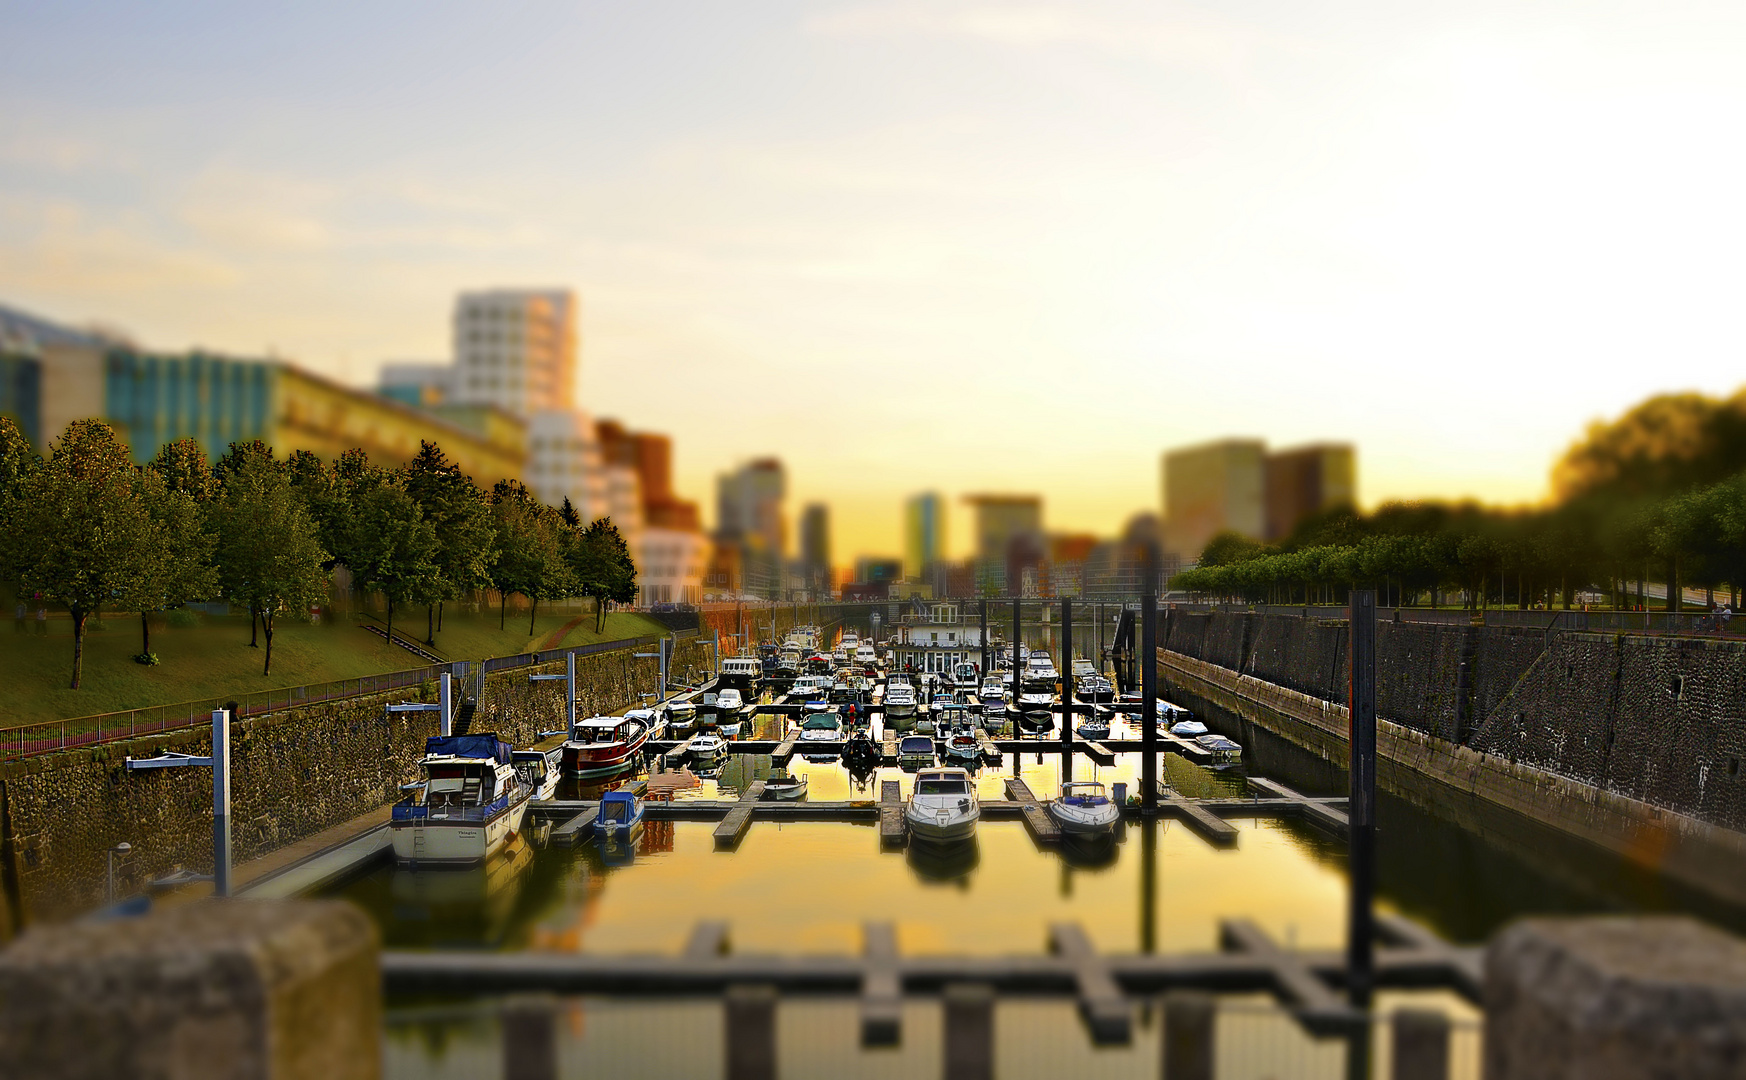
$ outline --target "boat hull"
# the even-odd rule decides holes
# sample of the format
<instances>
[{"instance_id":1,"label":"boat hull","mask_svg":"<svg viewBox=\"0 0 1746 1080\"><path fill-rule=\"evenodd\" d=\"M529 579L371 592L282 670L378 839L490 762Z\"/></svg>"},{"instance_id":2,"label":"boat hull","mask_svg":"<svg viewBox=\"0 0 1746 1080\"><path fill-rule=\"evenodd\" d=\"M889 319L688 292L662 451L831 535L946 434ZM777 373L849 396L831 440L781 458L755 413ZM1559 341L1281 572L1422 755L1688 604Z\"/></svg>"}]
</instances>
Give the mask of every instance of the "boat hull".
<instances>
[{"instance_id":1,"label":"boat hull","mask_svg":"<svg viewBox=\"0 0 1746 1080\"><path fill-rule=\"evenodd\" d=\"M963 842L974 838L979 815L953 819L943 822L936 816L908 813L906 817L912 840L935 844L950 844Z\"/></svg>"},{"instance_id":2,"label":"boat hull","mask_svg":"<svg viewBox=\"0 0 1746 1080\"><path fill-rule=\"evenodd\" d=\"M391 824L391 838L396 860L402 864L426 866L468 866L482 863L501 850L519 830L524 819L529 799L524 796L490 818L471 819L432 817L396 821Z\"/></svg>"},{"instance_id":3,"label":"boat hull","mask_svg":"<svg viewBox=\"0 0 1746 1080\"><path fill-rule=\"evenodd\" d=\"M1092 810L1082 811L1051 802L1048 814L1065 833L1081 837L1103 836L1112 834L1120 818L1120 811L1112 804Z\"/></svg>"}]
</instances>

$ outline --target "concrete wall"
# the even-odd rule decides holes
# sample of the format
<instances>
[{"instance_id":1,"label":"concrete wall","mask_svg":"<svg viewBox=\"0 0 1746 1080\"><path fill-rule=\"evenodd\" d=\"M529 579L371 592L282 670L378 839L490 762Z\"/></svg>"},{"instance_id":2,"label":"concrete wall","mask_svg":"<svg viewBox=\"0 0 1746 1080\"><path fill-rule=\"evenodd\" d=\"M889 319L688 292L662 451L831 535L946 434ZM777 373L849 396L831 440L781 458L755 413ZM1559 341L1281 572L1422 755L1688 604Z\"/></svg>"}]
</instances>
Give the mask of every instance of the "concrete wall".
<instances>
[{"instance_id":1,"label":"concrete wall","mask_svg":"<svg viewBox=\"0 0 1746 1080\"><path fill-rule=\"evenodd\" d=\"M197 755L210 753L210 728L191 728L160 735L53 753L0 765L0 935L9 921L25 923L64 916L101 902L108 848L125 840L134 850L117 868L126 892L181 865L203 873L211 870L211 772L202 767L127 772L126 757L153 757L167 750ZM426 737L438 733L434 712L388 714L384 706L420 695L400 691L305 706L233 723L232 831L237 865L397 800L399 785L414 780ZM561 684L528 682L529 673L563 671L562 662L486 675L471 730L496 731L519 745L564 725ZM584 714L609 713L640 702L638 694L656 689L657 661L633 658L629 648L578 658L578 683ZM681 640L674 668L703 667L707 648L694 640ZM435 700L434 685L422 697Z\"/></svg>"}]
</instances>

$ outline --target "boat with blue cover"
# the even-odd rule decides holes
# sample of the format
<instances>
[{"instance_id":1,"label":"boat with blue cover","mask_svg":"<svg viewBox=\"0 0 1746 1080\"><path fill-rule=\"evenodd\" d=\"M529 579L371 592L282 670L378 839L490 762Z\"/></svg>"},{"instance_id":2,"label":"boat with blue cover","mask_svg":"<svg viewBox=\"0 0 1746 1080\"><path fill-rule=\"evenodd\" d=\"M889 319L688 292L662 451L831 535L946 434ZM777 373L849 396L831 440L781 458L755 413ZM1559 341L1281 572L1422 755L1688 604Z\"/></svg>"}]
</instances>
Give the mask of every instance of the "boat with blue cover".
<instances>
[{"instance_id":1,"label":"boat with blue cover","mask_svg":"<svg viewBox=\"0 0 1746 1080\"><path fill-rule=\"evenodd\" d=\"M644 823L644 802L629 791L608 791L602 795L597 816L595 829L597 837L605 842L631 840Z\"/></svg>"},{"instance_id":2,"label":"boat with blue cover","mask_svg":"<svg viewBox=\"0 0 1746 1080\"><path fill-rule=\"evenodd\" d=\"M521 826L533 791L519 775L511 745L493 733L428 737L421 765L426 777L404 789L408 794L391 809L391 840L397 860L410 865L472 865L483 861L504 847Z\"/></svg>"}]
</instances>

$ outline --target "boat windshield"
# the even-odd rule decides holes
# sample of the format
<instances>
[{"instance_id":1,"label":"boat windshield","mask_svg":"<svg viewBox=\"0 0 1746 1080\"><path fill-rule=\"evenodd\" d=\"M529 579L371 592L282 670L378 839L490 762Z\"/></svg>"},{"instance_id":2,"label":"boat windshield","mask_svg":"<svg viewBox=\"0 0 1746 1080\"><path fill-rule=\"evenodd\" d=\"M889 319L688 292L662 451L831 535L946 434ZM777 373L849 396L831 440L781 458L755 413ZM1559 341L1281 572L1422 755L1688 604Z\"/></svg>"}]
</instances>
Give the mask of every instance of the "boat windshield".
<instances>
[{"instance_id":1,"label":"boat windshield","mask_svg":"<svg viewBox=\"0 0 1746 1080\"><path fill-rule=\"evenodd\" d=\"M955 778L925 778L918 781L916 787L916 795L961 795L969 792L969 786L964 780Z\"/></svg>"},{"instance_id":2,"label":"boat windshield","mask_svg":"<svg viewBox=\"0 0 1746 1080\"><path fill-rule=\"evenodd\" d=\"M633 804L627 801L617 800L611 800L603 803L600 809L601 819L607 822L618 823L628 822L630 818Z\"/></svg>"}]
</instances>

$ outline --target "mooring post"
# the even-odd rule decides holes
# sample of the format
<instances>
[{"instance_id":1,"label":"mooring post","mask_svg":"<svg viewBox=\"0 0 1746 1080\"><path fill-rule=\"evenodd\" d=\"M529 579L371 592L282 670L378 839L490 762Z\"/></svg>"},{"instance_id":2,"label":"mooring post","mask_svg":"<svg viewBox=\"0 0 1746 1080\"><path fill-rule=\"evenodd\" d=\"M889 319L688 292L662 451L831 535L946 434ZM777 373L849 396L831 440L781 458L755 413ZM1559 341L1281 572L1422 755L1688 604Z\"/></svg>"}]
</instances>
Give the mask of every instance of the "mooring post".
<instances>
[{"instance_id":1,"label":"mooring post","mask_svg":"<svg viewBox=\"0 0 1746 1080\"><path fill-rule=\"evenodd\" d=\"M988 635L988 622L987 601L985 597L979 603L980 635L981 675L985 679L990 669L990 655Z\"/></svg>"},{"instance_id":2,"label":"mooring post","mask_svg":"<svg viewBox=\"0 0 1746 1080\"><path fill-rule=\"evenodd\" d=\"M1157 813L1158 789L1157 687L1156 636L1157 603L1149 587L1142 598L1140 656L1141 712L1142 770L1141 785L1143 814L1150 816Z\"/></svg>"},{"instance_id":3,"label":"mooring post","mask_svg":"<svg viewBox=\"0 0 1746 1080\"><path fill-rule=\"evenodd\" d=\"M1215 1073L1215 1042L1216 1000L1208 993L1189 991L1173 991L1164 998L1163 1057L1163 1076L1168 1080L1213 1080Z\"/></svg>"},{"instance_id":4,"label":"mooring post","mask_svg":"<svg viewBox=\"0 0 1746 1080\"><path fill-rule=\"evenodd\" d=\"M573 740L577 739L577 710L576 663L575 652L567 652L566 675L566 725L569 731L569 738Z\"/></svg>"},{"instance_id":5,"label":"mooring post","mask_svg":"<svg viewBox=\"0 0 1746 1080\"><path fill-rule=\"evenodd\" d=\"M1064 597L1061 602L1062 614L1063 666L1059 673L1061 677L1062 713L1062 727L1061 742L1064 755L1070 755L1072 751L1075 691L1072 671L1073 663L1073 630L1071 598ZM1066 775L1061 779L1065 782L1072 780L1071 775Z\"/></svg>"},{"instance_id":6,"label":"mooring post","mask_svg":"<svg viewBox=\"0 0 1746 1080\"><path fill-rule=\"evenodd\" d=\"M1140 876L1140 942L1142 954L1152 954L1156 950L1156 868L1157 822L1154 818L1142 818L1141 823L1142 838Z\"/></svg>"},{"instance_id":7,"label":"mooring post","mask_svg":"<svg viewBox=\"0 0 1746 1080\"><path fill-rule=\"evenodd\" d=\"M1350 655L1349 716L1349 872L1348 985L1350 1002L1355 1009L1369 1010L1374 982L1373 961L1373 922L1376 750L1376 596L1373 590L1352 590L1349 605Z\"/></svg>"},{"instance_id":8,"label":"mooring post","mask_svg":"<svg viewBox=\"0 0 1746 1080\"><path fill-rule=\"evenodd\" d=\"M1445 1014L1428 1010L1402 1009L1392 1013L1392 1080L1448 1080L1449 1064L1450 1022Z\"/></svg>"},{"instance_id":9,"label":"mooring post","mask_svg":"<svg viewBox=\"0 0 1746 1080\"><path fill-rule=\"evenodd\" d=\"M735 985L727 989L725 1004L726 1080L774 1080L777 1074L776 1017L778 994L774 985Z\"/></svg>"},{"instance_id":10,"label":"mooring post","mask_svg":"<svg viewBox=\"0 0 1746 1080\"><path fill-rule=\"evenodd\" d=\"M229 712L225 709L216 709L212 714L213 824L214 863L213 878L213 895L227 898L231 893L230 767Z\"/></svg>"},{"instance_id":11,"label":"mooring post","mask_svg":"<svg viewBox=\"0 0 1746 1080\"><path fill-rule=\"evenodd\" d=\"M445 738L452 734L452 677L450 672L446 671L441 673L439 680L439 734Z\"/></svg>"},{"instance_id":12,"label":"mooring post","mask_svg":"<svg viewBox=\"0 0 1746 1080\"><path fill-rule=\"evenodd\" d=\"M1021 601L1015 596L1013 603L1012 688L1012 704L1008 711L1012 717L1012 737L1017 740L1021 735L1021 730L1017 708L1020 689L1020 677L1022 673L1022 663L1020 657L1020 648L1022 640L1021 609Z\"/></svg>"},{"instance_id":13,"label":"mooring post","mask_svg":"<svg viewBox=\"0 0 1746 1080\"><path fill-rule=\"evenodd\" d=\"M500 1018L502 1035L503 1073L505 1080L557 1080L558 1072L555 1017L556 1005L555 1000L543 995L527 995L513 998L505 1004Z\"/></svg>"},{"instance_id":14,"label":"mooring post","mask_svg":"<svg viewBox=\"0 0 1746 1080\"><path fill-rule=\"evenodd\" d=\"M991 987L981 984L950 984L943 989L944 1064L943 1075L954 1080L994 1080L994 994Z\"/></svg>"}]
</instances>

